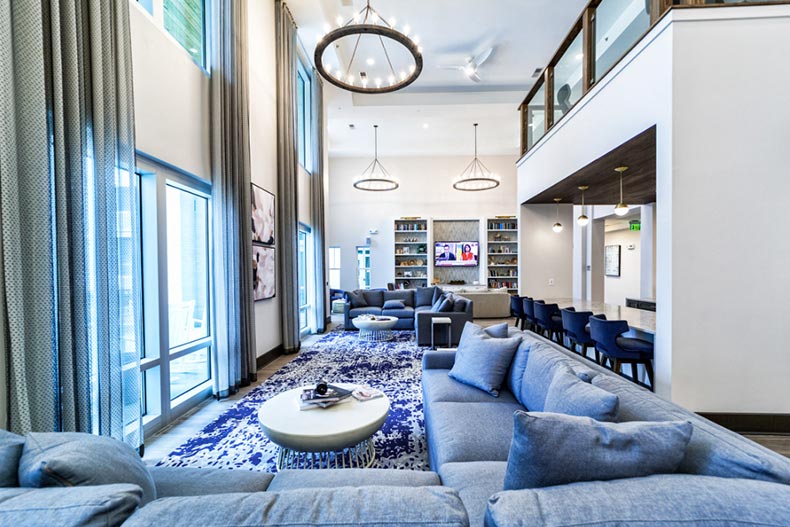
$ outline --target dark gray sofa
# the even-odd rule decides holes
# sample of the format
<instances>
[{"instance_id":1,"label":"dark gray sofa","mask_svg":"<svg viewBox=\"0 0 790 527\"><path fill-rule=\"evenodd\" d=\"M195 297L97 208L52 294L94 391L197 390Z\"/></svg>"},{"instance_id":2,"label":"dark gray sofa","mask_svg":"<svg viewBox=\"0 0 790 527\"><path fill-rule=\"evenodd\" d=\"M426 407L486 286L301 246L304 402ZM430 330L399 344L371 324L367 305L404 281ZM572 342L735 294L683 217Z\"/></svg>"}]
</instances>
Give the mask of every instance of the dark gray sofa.
<instances>
[{"instance_id":1,"label":"dark gray sofa","mask_svg":"<svg viewBox=\"0 0 790 527\"><path fill-rule=\"evenodd\" d=\"M435 317L447 317L451 319L451 343L446 342L446 332L437 330L435 343L440 346L453 346L457 344L465 323L473 321L473 302L465 297L443 292L440 287L432 287L392 291L372 290L359 290L352 292L361 297L366 305L356 304L353 295L346 293L346 301L344 313L344 329L348 331L357 331L351 321L355 317L366 314L388 316L394 316L399 319L394 329L415 330L418 346L429 346L431 342L431 320ZM464 301L456 303L453 312L440 312L432 311L432 307L442 295ZM405 304L405 309L382 309L387 300L400 300Z\"/></svg>"},{"instance_id":2,"label":"dark gray sofa","mask_svg":"<svg viewBox=\"0 0 790 527\"><path fill-rule=\"evenodd\" d=\"M431 468L439 473L443 484L457 490L468 512L471 524L505 527L527 525L643 525L736 525L740 519L751 525L790 525L790 460L658 396L530 332L525 332L499 398L451 379L448 374L454 363L455 352L431 350L424 355L422 384L426 431ZM516 410L542 411L546 392L555 370L566 364L575 372L590 375L593 384L620 397L619 421L648 421L689 420L695 429L678 474L662 475L605 482L577 483L541 489L502 492ZM551 365L539 378L525 378L526 362L537 353ZM510 327L510 335L521 332Z\"/></svg>"}]
</instances>

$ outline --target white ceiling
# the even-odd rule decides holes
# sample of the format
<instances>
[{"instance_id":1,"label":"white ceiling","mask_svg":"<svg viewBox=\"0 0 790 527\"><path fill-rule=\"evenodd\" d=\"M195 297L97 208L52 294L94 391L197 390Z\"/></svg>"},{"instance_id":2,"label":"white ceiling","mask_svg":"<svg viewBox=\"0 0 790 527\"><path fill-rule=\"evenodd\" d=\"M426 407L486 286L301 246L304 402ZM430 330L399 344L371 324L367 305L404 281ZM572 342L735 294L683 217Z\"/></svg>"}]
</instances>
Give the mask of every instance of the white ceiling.
<instances>
[{"instance_id":1,"label":"white ceiling","mask_svg":"<svg viewBox=\"0 0 790 527\"><path fill-rule=\"evenodd\" d=\"M381 156L469 155L473 148L473 123L479 123L479 150L482 155L517 155L519 150L518 106L534 82L533 71L543 68L580 14L587 0L372 0L371 5L387 19L394 17L400 29L407 23L423 48L424 69L417 81L406 89L388 95L353 95L326 83L329 144L329 153L333 156L369 156L373 148L372 124L379 124L379 148ZM315 47L327 24L337 28L337 16L347 19L365 6L363 0L290 0L289 5L299 27L299 36L311 61ZM458 71L439 69L440 65L464 64L464 60L493 45L496 49L479 73L484 82L474 84Z\"/></svg>"}]
</instances>

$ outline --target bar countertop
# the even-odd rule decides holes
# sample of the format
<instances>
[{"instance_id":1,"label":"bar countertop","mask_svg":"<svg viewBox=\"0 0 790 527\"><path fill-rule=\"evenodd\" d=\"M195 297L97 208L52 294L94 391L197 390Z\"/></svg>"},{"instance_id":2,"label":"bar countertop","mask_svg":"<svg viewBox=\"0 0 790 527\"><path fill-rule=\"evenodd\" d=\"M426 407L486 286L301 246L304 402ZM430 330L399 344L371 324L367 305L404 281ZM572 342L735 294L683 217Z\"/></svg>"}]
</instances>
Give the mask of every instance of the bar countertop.
<instances>
[{"instance_id":1,"label":"bar countertop","mask_svg":"<svg viewBox=\"0 0 790 527\"><path fill-rule=\"evenodd\" d=\"M591 311L596 314L604 313L609 320L626 320L631 328L648 334L655 335L656 319L656 313L654 312L618 305L608 304L601 302L591 302L586 300L566 298L545 299L545 303L556 303L560 308L573 307L578 311Z\"/></svg>"}]
</instances>

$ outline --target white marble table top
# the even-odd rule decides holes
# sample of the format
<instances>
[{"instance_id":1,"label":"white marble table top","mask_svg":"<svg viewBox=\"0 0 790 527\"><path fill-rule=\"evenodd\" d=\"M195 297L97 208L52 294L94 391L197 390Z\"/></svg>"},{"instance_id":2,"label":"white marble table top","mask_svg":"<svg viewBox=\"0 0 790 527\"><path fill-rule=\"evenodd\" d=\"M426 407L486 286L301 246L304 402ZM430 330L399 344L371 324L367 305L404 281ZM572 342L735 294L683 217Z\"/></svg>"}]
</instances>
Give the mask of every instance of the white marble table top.
<instances>
[{"instance_id":1,"label":"white marble table top","mask_svg":"<svg viewBox=\"0 0 790 527\"><path fill-rule=\"evenodd\" d=\"M573 307L578 311L591 311L596 314L604 313L609 320L624 320L628 322L629 326L633 329L654 335L656 330L656 313L650 311L599 302L592 302L585 300L566 298L554 298L552 299L545 299L545 303L556 303L560 308Z\"/></svg>"}]
</instances>

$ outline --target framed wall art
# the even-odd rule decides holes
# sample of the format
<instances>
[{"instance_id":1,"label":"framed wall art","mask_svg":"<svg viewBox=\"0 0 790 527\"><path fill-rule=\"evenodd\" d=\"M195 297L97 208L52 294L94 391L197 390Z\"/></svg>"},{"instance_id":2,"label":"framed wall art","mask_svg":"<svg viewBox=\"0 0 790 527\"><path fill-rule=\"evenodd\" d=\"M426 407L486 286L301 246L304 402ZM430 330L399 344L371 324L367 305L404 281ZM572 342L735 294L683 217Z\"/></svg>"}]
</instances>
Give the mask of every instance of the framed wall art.
<instances>
[{"instance_id":1,"label":"framed wall art","mask_svg":"<svg viewBox=\"0 0 790 527\"><path fill-rule=\"evenodd\" d=\"M605 276L618 277L621 275L621 245L605 245L604 260L604 268Z\"/></svg>"},{"instance_id":2,"label":"framed wall art","mask_svg":"<svg viewBox=\"0 0 790 527\"><path fill-rule=\"evenodd\" d=\"M252 183L252 201L251 205L252 216L251 220L252 232L252 240L254 244L275 245L275 230L276 226L275 219L275 195Z\"/></svg>"},{"instance_id":3,"label":"framed wall art","mask_svg":"<svg viewBox=\"0 0 790 527\"><path fill-rule=\"evenodd\" d=\"M252 265L254 296L255 301L263 300L272 298L276 296L276 275L275 248L258 245L253 245L252 251L253 259Z\"/></svg>"}]
</instances>

